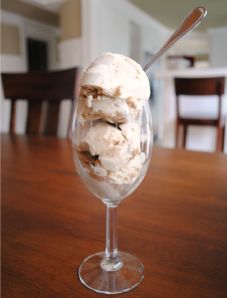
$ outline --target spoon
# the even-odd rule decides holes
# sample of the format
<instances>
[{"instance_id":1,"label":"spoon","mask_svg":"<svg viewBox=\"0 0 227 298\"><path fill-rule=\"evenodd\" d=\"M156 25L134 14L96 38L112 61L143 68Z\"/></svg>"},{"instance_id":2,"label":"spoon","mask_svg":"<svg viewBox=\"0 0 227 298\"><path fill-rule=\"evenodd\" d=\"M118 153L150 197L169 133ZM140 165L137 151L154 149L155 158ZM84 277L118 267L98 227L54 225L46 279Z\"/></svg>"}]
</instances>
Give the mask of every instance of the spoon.
<instances>
[{"instance_id":1,"label":"spoon","mask_svg":"<svg viewBox=\"0 0 227 298\"><path fill-rule=\"evenodd\" d=\"M144 67L143 70L146 72L148 72L152 64L172 46L177 41L187 33L189 32L197 26L198 26L202 19L206 16L207 12L206 8L202 7L196 7L189 13L180 25L161 48L148 62Z\"/></svg>"}]
</instances>

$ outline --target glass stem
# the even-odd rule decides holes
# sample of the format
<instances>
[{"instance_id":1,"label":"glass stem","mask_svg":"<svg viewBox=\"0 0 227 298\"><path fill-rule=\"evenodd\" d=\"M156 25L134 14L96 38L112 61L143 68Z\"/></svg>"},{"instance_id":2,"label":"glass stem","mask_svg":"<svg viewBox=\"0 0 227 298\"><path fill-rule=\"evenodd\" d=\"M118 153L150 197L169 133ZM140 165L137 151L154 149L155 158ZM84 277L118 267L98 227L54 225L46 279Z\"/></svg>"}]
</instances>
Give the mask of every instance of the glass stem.
<instances>
[{"instance_id":1,"label":"glass stem","mask_svg":"<svg viewBox=\"0 0 227 298\"><path fill-rule=\"evenodd\" d=\"M101 263L101 266L103 270L108 271L114 271L119 269L122 267L122 263L120 260L120 256L118 251L117 242L117 229L116 225L117 213L117 206L107 205L106 222L106 241L105 256Z\"/></svg>"}]
</instances>

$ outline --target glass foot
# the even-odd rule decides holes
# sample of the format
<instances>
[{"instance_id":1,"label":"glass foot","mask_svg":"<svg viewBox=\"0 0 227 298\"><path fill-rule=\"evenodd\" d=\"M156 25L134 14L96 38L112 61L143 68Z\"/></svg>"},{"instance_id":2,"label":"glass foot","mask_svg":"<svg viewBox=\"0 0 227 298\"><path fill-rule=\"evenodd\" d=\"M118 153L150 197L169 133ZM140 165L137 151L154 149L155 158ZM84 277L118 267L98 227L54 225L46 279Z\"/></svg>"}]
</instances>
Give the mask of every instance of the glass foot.
<instances>
[{"instance_id":1,"label":"glass foot","mask_svg":"<svg viewBox=\"0 0 227 298\"><path fill-rule=\"evenodd\" d=\"M88 288L98 293L109 294L117 294L121 293L126 292L136 287L143 280L144 274L144 268L142 263L135 257L129 254L124 252L120 252L119 255L122 266L119 266L119 269L115 269L114 271L107 271L102 269L103 266L101 265L105 255L104 252L102 252L90 256L86 258L80 266L78 272L79 278L82 283Z\"/></svg>"}]
</instances>

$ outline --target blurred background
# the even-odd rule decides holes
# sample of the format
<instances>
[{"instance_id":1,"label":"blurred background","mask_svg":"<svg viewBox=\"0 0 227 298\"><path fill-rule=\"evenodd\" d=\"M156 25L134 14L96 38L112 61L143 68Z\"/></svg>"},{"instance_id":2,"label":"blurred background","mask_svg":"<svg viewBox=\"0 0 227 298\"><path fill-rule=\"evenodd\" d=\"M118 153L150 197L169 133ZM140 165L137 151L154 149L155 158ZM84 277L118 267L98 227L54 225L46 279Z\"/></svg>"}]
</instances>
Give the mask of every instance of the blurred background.
<instances>
[{"instance_id":1,"label":"blurred background","mask_svg":"<svg viewBox=\"0 0 227 298\"><path fill-rule=\"evenodd\" d=\"M153 66L149 77L151 84L151 93L150 104L152 109L155 141L161 146L174 147L175 96L172 81L174 77L179 75L188 76L204 76L204 74L227 76L227 0L190 0L129 0L1 0L1 66L2 72L16 72L65 69L75 66L80 66L82 70L100 53L109 51L123 54L132 58L142 65L158 50L190 10L196 6L205 6L208 11L208 15L202 24L179 42ZM187 145L187 149L210 151L214 150L215 144L215 128L198 128L194 127L190 129ZM61 107L58 131L59 138L66 135L67 125L66 120L69 116L71 109L71 103L65 101ZM17 104L16 133L25 133L25 115L27 111L26 101L20 100ZM1 91L1 131L5 132L9 130L10 101L4 100L4 95ZM226 98L223 104L223 114L227 113ZM214 109L211 102L205 105L205 109ZM187 106L189 110L199 106Z\"/></svg>"}]
</instances>

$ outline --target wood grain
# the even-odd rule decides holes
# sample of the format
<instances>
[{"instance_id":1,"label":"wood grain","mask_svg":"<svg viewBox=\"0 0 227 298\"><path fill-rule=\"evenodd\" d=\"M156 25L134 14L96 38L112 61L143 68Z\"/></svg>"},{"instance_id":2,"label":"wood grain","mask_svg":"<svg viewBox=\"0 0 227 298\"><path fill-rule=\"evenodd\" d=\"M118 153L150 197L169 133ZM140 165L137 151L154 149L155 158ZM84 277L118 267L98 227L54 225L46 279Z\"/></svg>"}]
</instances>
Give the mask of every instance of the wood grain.
<instances>
[{"instance_id":1,"label":"wood grain","mask_svg":"<svg viewBox=\"0 0 227 298\"><path fill-rule=\"evenodd\" d=\"M87 191L74 169L70 142L49 137L2 135L2 297L77 297L102 297L83 287L76 276L76 271L83 258L104 248L105 221L105 209L103 204ZM227 296L227 156L220 154L213 154L155 148L150 168L145 180L137 190L119 206L118 220L119 248L140 257L145 267L145 279L139 287L121 297L152 298L193 298L223 298Z\"/></svg>"}]
</instances>

